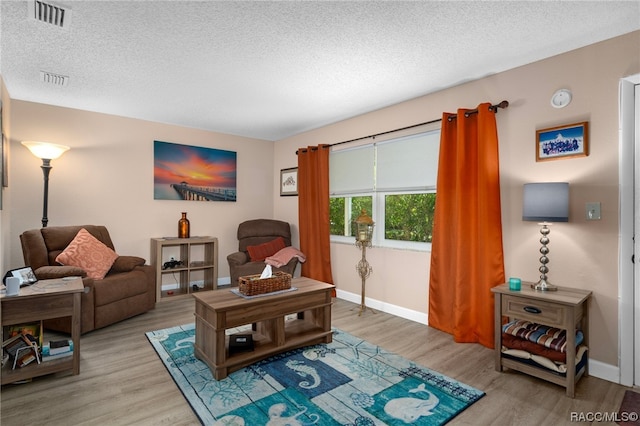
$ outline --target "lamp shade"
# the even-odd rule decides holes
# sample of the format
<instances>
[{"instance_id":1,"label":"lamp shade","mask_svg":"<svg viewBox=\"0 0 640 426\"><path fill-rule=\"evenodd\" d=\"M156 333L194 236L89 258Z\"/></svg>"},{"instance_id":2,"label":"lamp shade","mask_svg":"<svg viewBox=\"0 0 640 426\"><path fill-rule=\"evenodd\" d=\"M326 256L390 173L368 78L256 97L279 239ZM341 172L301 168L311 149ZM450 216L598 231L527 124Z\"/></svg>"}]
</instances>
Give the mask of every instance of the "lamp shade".
<instances>
[{"instance_id":1,"label":"lamp shade","mask_svg":"<svg viewBox=\"0 0 640 426\"><path fill-rule=\"evenodd\" d=\"M568 222L569 214L569 184L561 182L548 182L544 183L530 183L524 184L523 195L523 208L522 219L526 221L549 222Z\"/></svg>"},{"instance_id":2,"label":"lamp shade","mask_svg":"<svg viewBox=\"0 0 640 426\"><path fill-rule=\"evenodd\" d=\"M30 150L33 155L41 159L47 159L51 160L59 158L63 153L70 149L68 146L67 146L45 142L31 141L23 141L22 144Z\"/></svg>"}]
</instances>

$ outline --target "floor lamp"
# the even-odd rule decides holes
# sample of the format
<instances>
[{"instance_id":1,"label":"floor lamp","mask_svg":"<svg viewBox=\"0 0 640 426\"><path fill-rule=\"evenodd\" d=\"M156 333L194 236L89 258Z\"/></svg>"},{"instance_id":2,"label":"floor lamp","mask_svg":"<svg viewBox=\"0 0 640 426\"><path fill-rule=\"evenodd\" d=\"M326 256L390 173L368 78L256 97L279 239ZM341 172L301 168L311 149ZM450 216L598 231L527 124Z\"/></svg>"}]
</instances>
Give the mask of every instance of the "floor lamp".
<instances>
[{"instance_id":1,"label":"floor lamp","mask_svg":"<svg viewBox=\"0 0 640 426\"><path fill-rule=\"evenodd\" d=\"M372 247L372 241L374 225L372 218L367 215L366 210L362 209L360 216L355 220L356 228L356 246L362 250L362 255L361 259L356 266L356 268L362 280L361 289L361 302L359 312L359 317L367 308L365 301L365 282L372 272L372 268L369 264L366 258L366 249ZM375 313L374 309L368 308L371 312Z\"/></svg>"},{"instance_id":2,"label":"floor lamp","mask_svg":"<svg viewBox=\"0 0 640 426\"><path fill-rule=\"evenodd\" d=\"M536 290L545 291L553 291L558 290L556 286L548 282L547 277L549 270L546 265L549 261L547 255L549 252L547 245L550 241L548 236L550 232L549 226L554 222L568 222L569 212L569 184L558 182L548 182L544 183L529 183L524 185L523 194L523 220L528 221L536 221L541 227L540 233L543 234L539 241L542 245L539 251L542 255L539 259L541 265L539 268L540 280L530 286Z\"/></svg>"},{"instance_id":3,"label":"floor lamp","mask_svg":"<svg viewBox=\"0 0 640 426\"><path fill-rule=\"evenodd\" d=\"M42 223L42 227L47 227L48 221L47 213L48 207L48 190L49 174L52 167L50 163L51 160L59 158L63 153L70 149L69 147L61 145L46 142L24 141L21 143L30 150L32 154L38 158L42 159L42 167L44 178L43 212Z\"/></svg>"}]
</instances>

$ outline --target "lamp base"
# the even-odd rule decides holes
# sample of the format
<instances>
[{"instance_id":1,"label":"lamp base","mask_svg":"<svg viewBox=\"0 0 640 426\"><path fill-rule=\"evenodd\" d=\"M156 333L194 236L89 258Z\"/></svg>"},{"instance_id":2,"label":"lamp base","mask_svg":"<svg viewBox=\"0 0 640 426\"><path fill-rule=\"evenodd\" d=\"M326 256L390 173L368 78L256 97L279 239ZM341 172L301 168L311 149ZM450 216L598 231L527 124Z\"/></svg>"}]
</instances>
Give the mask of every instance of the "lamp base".
<instances>
[{"instance_id":1,"label":"lamp base","mask_svg":"<svg viewBox=\"0 0 640 426\"><path fill-rule=\"evenodd\" d=\"M545 280L541 280L536 283L532 283L531 286L534 290L541 291L557 291L558 287L554 285L549 283Z\"/></svg>"}]
</instances>

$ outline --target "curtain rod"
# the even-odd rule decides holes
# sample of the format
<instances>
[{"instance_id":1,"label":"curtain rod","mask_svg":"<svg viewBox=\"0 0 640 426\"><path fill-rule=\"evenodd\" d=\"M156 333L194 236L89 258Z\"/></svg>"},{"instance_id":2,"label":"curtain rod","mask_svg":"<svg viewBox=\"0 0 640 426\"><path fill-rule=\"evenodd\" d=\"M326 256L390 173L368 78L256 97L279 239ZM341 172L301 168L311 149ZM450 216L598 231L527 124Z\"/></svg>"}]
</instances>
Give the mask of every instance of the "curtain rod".
<instances>
[{"instance_id":1,"label":"curtain rod","mask_svg":"<svg viewBox=\"0 0 640 426\"><path fill-rule=\"evenodd\" d=\"M436 119L428 121L408 126L391 130L370 135L353 139L348 140L335 143L322 145L323 147L328 148L334 146L353 142L370 138L375 138L380 136L405 130L430 124L436 123L442 121L442 119ZM509 101L504 100L499 103L494 105L490 105L488 109L493 112L497 113L499 108L506 109L509 105ZM473 114L477 113L479 109L474 109L468 111L464 114L466 118ZM456 118L456 115L451 115L448 117L448 121L451 121ZM298 154L298 150L296 150L296 155Z\"/></svg>"}]
</instances>

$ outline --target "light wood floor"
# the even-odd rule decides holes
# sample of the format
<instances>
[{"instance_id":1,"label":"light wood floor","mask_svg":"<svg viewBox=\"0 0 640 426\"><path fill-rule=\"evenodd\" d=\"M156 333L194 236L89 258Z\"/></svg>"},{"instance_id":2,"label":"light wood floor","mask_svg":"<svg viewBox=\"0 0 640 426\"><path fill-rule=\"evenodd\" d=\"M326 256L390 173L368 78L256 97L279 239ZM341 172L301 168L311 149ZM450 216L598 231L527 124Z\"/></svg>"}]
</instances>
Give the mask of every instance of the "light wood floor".
<instances>
[{"instance_id":1,"label":"light wood floor","mask_svg":"<svg viewBox=\"0 0 640 426\"><path fill-rule=\"evenodd\" d=\"M81 373L77 376L61 374L37 378L29 384L3 386L1 390L1 425L196 425L200 423L144 335L148 331L193 322L194 303L190 298L159 303L153 311L83 336L81 342ZM357 305L336 298L333 308L333 325L341 329L455 379L486 392L485 396L453 420L450 425L571 425L571 413L617 412L626 388L594 377L583 378L578 384L575 399L567 398L562 387L515 372L495 372L493 351L476 344L456 344L449 335L426 326L383 313L357 315Z\"/></svg>"}]
</instances>

